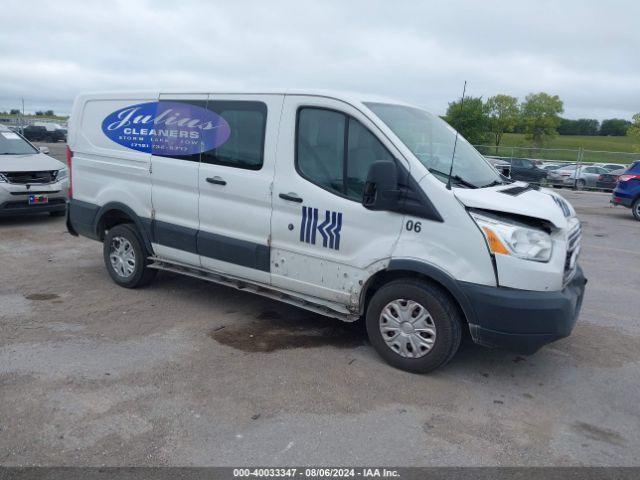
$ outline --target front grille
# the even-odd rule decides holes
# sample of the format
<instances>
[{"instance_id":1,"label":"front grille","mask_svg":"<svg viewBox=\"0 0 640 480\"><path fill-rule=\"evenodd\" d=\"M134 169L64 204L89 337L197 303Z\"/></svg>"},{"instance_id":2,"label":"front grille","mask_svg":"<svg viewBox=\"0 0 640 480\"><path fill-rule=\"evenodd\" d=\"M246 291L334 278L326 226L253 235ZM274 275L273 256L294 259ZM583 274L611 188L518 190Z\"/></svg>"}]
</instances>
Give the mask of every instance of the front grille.
<instances>
[{"instance_id":1,"label":"front grille","mask_svg":"<svg viewBox=\"0 0 640 480\"><path fill-rule=\"evenodd\" d=\"M581 226L578 220L575 225L570 230L567 237L567 250L564 267L564 282L565 284L571 281L577 270L577 258L580 252L581 240Z\"/></svg>"},{"instance_id":2,"label":"front grille","mask_svg":"<svg viewBox=\"0 0 640 480\"><path fill-rule=\"evenodd\" d=\"M51 170L49 171L38 171L16 172L2 172L3 176L7 179L9 183L16 184L46 184L54 182L56 179L58 172L57 170Z\"/></svg>"}]
</instances>

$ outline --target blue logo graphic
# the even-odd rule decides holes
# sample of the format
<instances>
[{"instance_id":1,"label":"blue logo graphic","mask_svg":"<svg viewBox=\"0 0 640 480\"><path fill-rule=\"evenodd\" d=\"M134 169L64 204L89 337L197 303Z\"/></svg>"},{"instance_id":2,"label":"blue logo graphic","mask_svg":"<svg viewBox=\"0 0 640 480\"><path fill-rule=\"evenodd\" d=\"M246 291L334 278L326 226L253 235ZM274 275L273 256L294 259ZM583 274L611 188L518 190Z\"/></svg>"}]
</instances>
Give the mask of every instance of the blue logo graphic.
<instances>
[{"instance_id":1,"label":"blue logo graphic","mask_svg":"<svg viewBox=\"0 0 640 480\"><path fill-rule=\"evenodd\" d=\"M342 213L325 210L325 217L323 222L318 225L318 209L309 207L302 206L302 217L300 231L300 241L314 245L316 244L316 234L319 233L322 238L322 243L323 247L331 249L339 250L340 244L340 233L342 225Z\"/></svg>"},{"instance_id":2,"label":"blue logo graphic","mask_svg":"<svg viewBox=\"0 0 640 480\"><path fill-rule=\"evenodd\" d=\"M226 120L217 114L202 107L181 102L169 101L159 101L127 106L108 115L102 122L102 130L109 139L125 147L142 152L166 156L183 156L201 153L215 148L226 142L230 135L230 127Z\"/></svg>"}]
</instances>

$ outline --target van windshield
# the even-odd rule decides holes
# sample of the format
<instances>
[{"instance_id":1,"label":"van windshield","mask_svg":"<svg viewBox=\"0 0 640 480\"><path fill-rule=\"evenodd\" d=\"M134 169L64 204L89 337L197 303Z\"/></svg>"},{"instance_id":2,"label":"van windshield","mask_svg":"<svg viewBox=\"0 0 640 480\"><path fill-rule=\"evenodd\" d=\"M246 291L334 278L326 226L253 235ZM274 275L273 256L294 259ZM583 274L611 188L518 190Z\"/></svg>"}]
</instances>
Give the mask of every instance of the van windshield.
<instances>
[{"instance_id":1,"label":"van windshield","mask_svg":"<svg viewBox=\"0 0 640 480\"><path fill-rule=\"evenodd\" d=\"M14 155L33 154L39 151L33 147L18 134L9 130L8 131L0 130L0 155Z\"/></svg>"},{"instance_id":2,"label":"van windshield","mask_svg":"<svg viewBox=\"0 0 640 480\"><path fill-rule=\"evenodd\" d=\"M428 170L444 183L448 181L450 172L456 133L454 129L441 119L421 109L399 105L379 103L365 103L400 139ZM492 165L470 144L458 134L452 178L452 184L472 188L479 188L501 184L502 178Z\"/></svg>"}]
</instances>

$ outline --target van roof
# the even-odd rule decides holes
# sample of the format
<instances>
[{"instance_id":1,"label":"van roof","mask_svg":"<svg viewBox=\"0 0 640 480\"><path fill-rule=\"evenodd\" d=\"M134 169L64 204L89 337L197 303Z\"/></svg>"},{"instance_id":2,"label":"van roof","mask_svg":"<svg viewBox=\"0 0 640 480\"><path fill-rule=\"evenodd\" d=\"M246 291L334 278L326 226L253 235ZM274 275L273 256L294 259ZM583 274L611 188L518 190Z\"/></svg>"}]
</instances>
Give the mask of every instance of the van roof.
<instances>
[{"instance_id":1,"label":"van roof","mask_svg":"<svg viewBox=\"0 0 640 480\"><path fill-rule=\"evenodd\" d=\"M287 89L283 88L279 89L222 89L218 88L209 90L205 89L187 89L183 90L175 89L165 89L149 91L113 91L91 92L81 94L80 97L92 97L111 98L115 96L148 97L156 97L160 95L191 95L214 94L262 95L298 95L317 96L331 98L349 103L361 103L370 102L387 103L405 105L411 105L402 101L370 93L314 89Z\"/></svg>"}]
</instances>

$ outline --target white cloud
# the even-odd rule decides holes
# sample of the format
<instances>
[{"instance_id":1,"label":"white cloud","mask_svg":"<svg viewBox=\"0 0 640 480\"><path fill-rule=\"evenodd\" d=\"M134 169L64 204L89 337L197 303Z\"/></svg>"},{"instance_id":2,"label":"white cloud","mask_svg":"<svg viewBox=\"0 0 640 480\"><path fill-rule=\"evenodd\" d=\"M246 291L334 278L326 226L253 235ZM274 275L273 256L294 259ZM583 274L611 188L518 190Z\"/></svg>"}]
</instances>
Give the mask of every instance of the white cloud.
<instances>
[{"instance_id":1,"label":"white cloud","mask_svg":"<svg viewBox=\"0 0 640 480\"><path fill-rule=\"evenodd\" d=\"M637 25L640 3L635 0L602 2L582 0L545 1L446 1L439 2L389 1L272 1L164 2L137 1L97 2L81 1L31 2L4 0L0 46L0 109L16 108L23 96L29 110L48 108L67 113L74 96L81 91L167 88L317 87L367 91L414 102L442 114L448 102L458 97L465 78L469 83L469 94L487 97L500 92L522 97L535 90L558 94L565 101L565 116L604 118L614 116L629 117L640 109L640 34Z\"/></svg>"}]
</instances>

